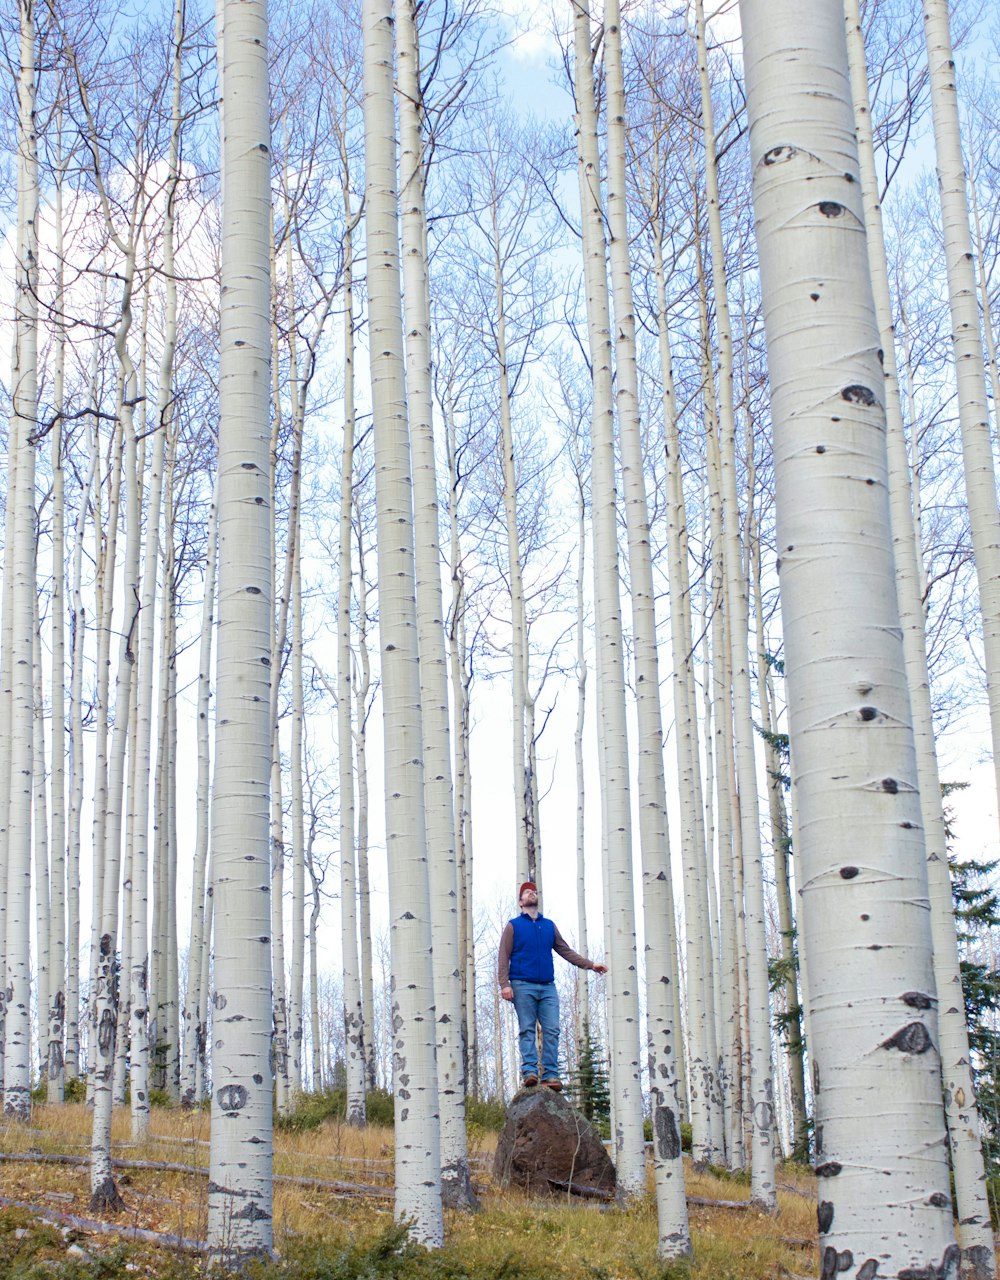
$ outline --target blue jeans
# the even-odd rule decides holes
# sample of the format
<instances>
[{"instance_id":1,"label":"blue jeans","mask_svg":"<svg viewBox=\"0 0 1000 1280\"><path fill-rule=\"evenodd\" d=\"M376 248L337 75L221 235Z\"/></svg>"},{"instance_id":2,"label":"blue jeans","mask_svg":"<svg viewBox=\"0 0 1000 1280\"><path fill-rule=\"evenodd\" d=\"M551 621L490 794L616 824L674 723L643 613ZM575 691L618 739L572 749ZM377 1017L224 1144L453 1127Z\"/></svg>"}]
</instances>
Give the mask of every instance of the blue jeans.
<instances>
[{"instance_id":1,"label":"blue jeans","mask_svg":"<svg viewBox=\"0 0 1000 1280\"><path fill-rule=\"evenodd\" d=\"M558 1079L559 1027L559 1000L555 983L538 983L514 979L511 983L513 991L513 1002L518 1021L522 1077L538 1073L536 1038L536 1022L542 1027L542 1079Z\"/></svg>"}]
</instances>

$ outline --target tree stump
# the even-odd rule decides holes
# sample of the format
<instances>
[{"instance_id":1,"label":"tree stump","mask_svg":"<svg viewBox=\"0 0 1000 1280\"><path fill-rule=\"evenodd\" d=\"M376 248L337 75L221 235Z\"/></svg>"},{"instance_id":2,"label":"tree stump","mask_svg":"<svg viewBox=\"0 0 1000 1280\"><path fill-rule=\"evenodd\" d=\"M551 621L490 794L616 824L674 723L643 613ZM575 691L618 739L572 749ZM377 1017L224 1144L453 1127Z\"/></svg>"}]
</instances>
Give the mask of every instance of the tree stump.
<instances>
[{"instance_id":1,"label":"tree stump","mask_svg":"<svg viewBox=\"0 0 1000 1280\"><path fill-rule=\"evenodd\" d=\"M494 1177L499 1186L517 1185L536 1194L555 1195L574 1189L611 1198L616 1190L616 1171L596 1128L563 1097L542 1085L522 1090L510 1102L504 1127L499 1137L494 1164Z\"/></svg>"}]
</instances>

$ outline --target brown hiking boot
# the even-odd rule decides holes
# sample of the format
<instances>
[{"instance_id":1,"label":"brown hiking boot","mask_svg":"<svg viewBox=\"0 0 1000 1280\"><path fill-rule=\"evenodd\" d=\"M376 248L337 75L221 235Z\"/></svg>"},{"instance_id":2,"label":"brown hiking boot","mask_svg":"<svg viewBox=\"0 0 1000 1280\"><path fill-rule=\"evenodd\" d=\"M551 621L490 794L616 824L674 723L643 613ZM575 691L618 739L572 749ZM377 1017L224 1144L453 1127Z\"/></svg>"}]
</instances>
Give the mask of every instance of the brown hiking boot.
<instances>
[{"instance_id":1,"label":"brown hiking boot","mask_svg":"<svg viewBox=\"0 0 1000 1280\"><path fill-rule=\"evenodd\" d=\"M538 1076L532 1073L530 1073L524 1077L522 1083L524 1087L533 1087L539 1085Z\"/></svg>"},{"instance_id":2,"label":"brown hiking boot","mask_svg":"<svg viewBox=\"0 0 1000 1280\"><path fill-rule=\"evenodd\" d=\"M557 1079L545 1079L541 1082L544 1087L551 1088L554 1092L560 1092L563 1087L561 1080Z\"/></svg>"}]
</instances>

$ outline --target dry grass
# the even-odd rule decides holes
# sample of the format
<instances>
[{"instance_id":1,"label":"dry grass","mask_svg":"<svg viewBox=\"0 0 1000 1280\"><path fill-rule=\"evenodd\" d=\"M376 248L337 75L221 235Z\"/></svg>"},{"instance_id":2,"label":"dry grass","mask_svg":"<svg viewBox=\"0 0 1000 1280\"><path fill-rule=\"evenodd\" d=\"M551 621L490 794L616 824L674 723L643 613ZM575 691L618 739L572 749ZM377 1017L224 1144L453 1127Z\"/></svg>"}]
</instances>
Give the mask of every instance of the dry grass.
<instances>
[{"instance_id":1,"label":"dry grass","mask_svg":"<svg viewBox=\"0 0 1000 1280\"><path fill-rule=\"evenodd\" d=\"M645 1280L682 1275L693 1280L775 1280L792 1275L809 1276L818 1273L814 1187L807 1171L785 1168L778 1181L796 1190L779 1189L778 1215L703 1206L690 1207L695 1256L689 1267L665 1268L656 1261L657 1228L652 1196L628 1211L592 1204L538 1201L494 1187L486 1171L496 1136L478 1134L475 1168L484 1210L476 1215L447 1214L447 1255L459 1269L446 1275L497 1276L545 1276L550 1280ZM300 1247L303 1237L321 1238L334 1251L375 1241L392 1226L391 1203L361 1196L341 1198L322 1188L279 1182L275 1188L275 1244L279 1252ZM372 1126L361 1130L331 1121L306 1133L275 1133L275 1170L287 1175L370 1184L386 1183L391 1176L392 1130ZM192 1174L140 1169L119 1171L121 1190L130 1208L122 1223L203 1239L206 1223L206 1178ZM209 1114L155 1110L152 1142L131 1144L127 1111L115 1116L113 1134L116 1158L208 1165ZM88 1217L89 1182L87 1167L11 1162L0 1165L0 1195ZM0 1127L0 1150L85 1155L89 1142L91 1113L80 1104L35 1108L31 1128L9 1124ZM688 1169L687 1194L714 1200L746 1200L749 1188L739 1180ZM91 1253L107 1252L108 1242L89 1237L83 1242ZM143 1252L142 1270L152 1275L158 1266Z\"/></svg>"}]
</instances>

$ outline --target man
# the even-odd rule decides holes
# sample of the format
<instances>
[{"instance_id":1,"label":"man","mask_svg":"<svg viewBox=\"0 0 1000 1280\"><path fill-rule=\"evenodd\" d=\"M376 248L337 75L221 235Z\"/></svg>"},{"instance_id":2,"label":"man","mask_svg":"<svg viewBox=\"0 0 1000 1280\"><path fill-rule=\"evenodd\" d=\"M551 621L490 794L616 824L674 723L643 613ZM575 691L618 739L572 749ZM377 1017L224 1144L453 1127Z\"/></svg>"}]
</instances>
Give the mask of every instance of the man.
<instances>
[{"instance_id":1,"label":"man","mask_svg":"<svg viewBox=\"0 0 1000 1280\"><path fill-rule=\"evenodd\" d=\"M559 1092L563 1087L558 1073L559 1027L559 1003L552 957L553 950L572 965L604 974L608 966L594 963L570 948L555 925L538 910L538 892L535 884L529 880L521 885L518 896L521 914L507 922L501 937L498 962L498 976L502 998L513 1002L518 1020L523 1086L530 1087L539 1084L535 1023L540 1024L542 1035L541 1084Z\"/></svg>"}]
</instances>

